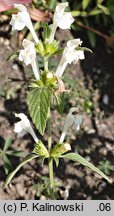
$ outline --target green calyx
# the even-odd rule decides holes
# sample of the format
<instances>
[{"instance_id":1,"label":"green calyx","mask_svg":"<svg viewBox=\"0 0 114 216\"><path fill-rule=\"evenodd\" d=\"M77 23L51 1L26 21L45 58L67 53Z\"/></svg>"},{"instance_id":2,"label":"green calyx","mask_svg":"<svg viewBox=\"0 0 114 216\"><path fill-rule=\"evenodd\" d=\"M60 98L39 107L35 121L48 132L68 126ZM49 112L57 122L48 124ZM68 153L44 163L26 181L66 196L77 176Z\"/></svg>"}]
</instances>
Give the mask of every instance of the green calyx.
<instances>
[{"instance_id":1,"label":"green calyx","mask_svg":"<svg viewBox=\"0 0 114 216\"><path fill-rule=\"evenodd\" d=\"M60 49L59 48L59 42L55 40L50 44L47 42L43 43L41 40L38 44L35 45L36 52L40 54L41 56L46 57L49 59L50 57L63 51Z\"/></svg>"},{"instance_id":2,"label":"green calyx","mask_svg":"<svg viewBox=\"0 0 114 216\"><path fill-rule=\"evenodd\" d=\"M40 141L36 144L34 149L33 152L34 153L40 156L45 158L49 158L49 153L47 149L41 141L39 140Z\"/></svg>"},{"instance_id":3,"label":"green calyx","mask_svg":"<svg viewBox=\"0 0 114 216\"><path fill-rule=\"evenodd\" d=\"M31 84L31 87L35 88L40 87L49 87L51 89L56 89L57 87L57 80L55 76L54 77L53 72L49 71L47 72L42 72L40 78L41 79L37 81L36 79L35 82Z\"/></svg>"},{"instance_id":4,"label":"green calyx","mask_svg":"<svg viewBox=\"0 0 114 216\"><path fill-rule=\"evenodd\" d=\"M66 143L57 143L51 153L51 155L53 158L58 157L68 151L72 149L70 149L70 144Z\"/></svg>"}]
</instances>

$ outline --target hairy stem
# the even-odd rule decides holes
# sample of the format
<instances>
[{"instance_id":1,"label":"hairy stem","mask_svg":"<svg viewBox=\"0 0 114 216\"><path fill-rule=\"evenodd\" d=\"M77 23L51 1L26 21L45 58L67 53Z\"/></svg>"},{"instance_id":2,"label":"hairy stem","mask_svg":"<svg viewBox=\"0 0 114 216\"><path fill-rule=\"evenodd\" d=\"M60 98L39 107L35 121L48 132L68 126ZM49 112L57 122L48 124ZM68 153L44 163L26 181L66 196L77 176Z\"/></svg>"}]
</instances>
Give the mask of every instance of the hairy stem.
<instances>
[{"instance_id":1,"label":"hairy stem","mask_svg":"<svg viewBox=\"0 0 114 216\"><path fill-rule=\"evenodd\" d=\"M48 60L45 56L44 61L44 68L47 73L48 70Z\"/></svg>"},{"instance_id":2,"label":"hairy stem","mask_svg":"<svg viewBox=\"0 0 114 216\"><path fill-rule=\"evenodd\" d=\"M53 170L53 158L50 156L48 164L49 164L49 172L50 186L52 194L52 198L54 198L54 185ZM48 147L49 155L51 152L52 143L51 140L51 115L50 108L49 106L48 113Z\"/></svg>"}]
</instances>

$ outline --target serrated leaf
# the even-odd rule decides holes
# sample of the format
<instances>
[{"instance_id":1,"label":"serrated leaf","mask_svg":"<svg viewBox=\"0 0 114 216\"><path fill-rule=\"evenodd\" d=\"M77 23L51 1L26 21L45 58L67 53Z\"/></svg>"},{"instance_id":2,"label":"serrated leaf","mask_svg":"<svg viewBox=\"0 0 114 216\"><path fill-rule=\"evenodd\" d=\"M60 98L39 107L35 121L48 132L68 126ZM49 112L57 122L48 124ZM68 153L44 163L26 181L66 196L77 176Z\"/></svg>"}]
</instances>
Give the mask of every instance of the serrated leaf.
<instances>
[{"instance_id":1,"label":"serrated leaf","mask_svg":"<svg viewBox=\"0 0 114 216\"><path fill-rule=\"evenodd\" d=\"M3 150L4 152L7 151L7 150L11 144L12 142L12 138L10 137L6 137L5 140L5 142Z\"/></svg>"},{"instance_id":2,"label":"serrated leaf","mask_svg":"<svg viewBox=\"0 0 114 216\"><path fill-rule=\"evenodd\" d=\"M40 133L42 136L44 133L44 132L46 125L47 119L48 109L50 105L51 91L49 88L45 87L39 87L41 88L36 88L29 92L27 100L29 112L33 122Z\"/></svg>"},{"instance_id":3,"label":"serrated leaf","mask_svg":"<svg viewBox=\"0 0 114 216\"><path fill-rule=\"evenodd\" d=\"M82 3L82 7L84 11L88 6L91 0L83 0Z\"/></svg>"},{"instance_id":4,"label":"serrated leaf","mask_svg":"<svg viewBox=\"0 0 114 216\"><path fill-rule=\"evenodd\" d=\"M10 54L6 60L7 61L12 60L18 57L19 55L19 51L15 52L14 52Z\"/></svg>"},{"instance_id":5,"label":"serrated leaf","mask_svg":"<svg viewBox=\"0 0 114 216\"><path fill-rule=\"evenodd\" d=\"M65 103L64 93L60 95L56 95L54 93L53 96L51 98L51 102L52 108L56 108L59 113L62 114L64 109Z\"/></svg>"},{"instance_id":6,"label":"serrated leaf","mask_svg":"<svg viewBox=\"0 0 114 216\"><path fill-rule=\"evenodd\" d=\"M65 155L60 156L63 158L66 158L71 160L76 161L83 165L88 167L89 168L93 171L97 173L107 180L107 181L111 183L110 179L100 170L91 163L89 162L84 158L78 154L74 153L69 153Z\"/></svg>"},{"instance_id":7,"label":"serrated leaf","mask_svg":"<svg viewBox=\"0 0 114 216\"><path fill-rule=\"evenodd\" d=\"M19 169L28 162L38 157L38 155L36 155L32 153L33 154L28 155L17 167L17 168L8 175L6 179L4 184L4 188L8 187L7 186L10 182Z\"/></svg>"}]
</instances>

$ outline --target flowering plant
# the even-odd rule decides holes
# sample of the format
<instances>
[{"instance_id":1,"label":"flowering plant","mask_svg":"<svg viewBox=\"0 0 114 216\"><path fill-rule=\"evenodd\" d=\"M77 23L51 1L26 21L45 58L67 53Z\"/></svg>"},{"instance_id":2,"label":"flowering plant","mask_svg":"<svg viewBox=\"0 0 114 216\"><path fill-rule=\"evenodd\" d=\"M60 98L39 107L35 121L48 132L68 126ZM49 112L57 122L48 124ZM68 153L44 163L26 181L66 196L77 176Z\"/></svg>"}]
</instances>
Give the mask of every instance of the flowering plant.
<instances>
[{"instance_id":1,"label":"flowering plant","mask_svg":"<svg viewBox=\"0 0 114 216\"><path fill-rule=\"evenodd\" d=\"M43 31L42 36L42 40L39 39L34 29L28 12L26 7L20 4L13 5L18 9L18 13L12 16L11 22L12 30L17 30L19 31L26 27L31 31L34 41L34 42L24 39L22 44L24 49L20 50L18 57L20 61L23 61L26 65L30 64L32 67L34 77L31 82L31 88L28 94L27 102L30 115L34 124L38 130L41 135L43 135L47 125L47 131L48 135L47 146L45 146L35 133L27 116L22 113L16 114L14 115L22 120L16 123L14 127L14 131L21 137L25 135L25 133L30 133L34 139L35 145L32 153L27 156L18 166L14 171L10 173L5 182L5 188L14 176L17 171L26 163L36 158L41 158L43 162L47 159L49 167L50 191L50 197L54 199L55 188L55 184L53 174L53 164L55 160L56 166L60 165L59 164L59 158L67 158L71 160L76 161L98 173L108 181L110 182L109 178L105 174L84 158L80 155L71 151L71 145L65 142L65 137L69 128L75 125L77 131L79 131L82 123L82 115L77 112L77 108L75 107L70 108L69 112L66 117L62 133L58 142L54 145L52 145L51 124L51 106L53 103L53 98L55 98L59 107L61 93L66 92L62 78L67 65L72 63L76 64L81 58L81 60L85 58L84 51L90 51L86 48L81 46L82 42L79 38L68 41L65 49L63 50L59 48L59 42L53 38L55 38L55 34L57 27L64 29L68 29L74 21L72 17L70 12L65 12L65 9L68 5L67 1L66 3L61 3L56 7L52 25L51 27L46 23L42 24ZM63 53L59 64L55 72L50 70L48 63L50 58L57 53ZM37 56L41 56L44 61L44 68L41 72L38 65ZM69 153L66 152L70 151Z\"/></svg>"}]
</instances>

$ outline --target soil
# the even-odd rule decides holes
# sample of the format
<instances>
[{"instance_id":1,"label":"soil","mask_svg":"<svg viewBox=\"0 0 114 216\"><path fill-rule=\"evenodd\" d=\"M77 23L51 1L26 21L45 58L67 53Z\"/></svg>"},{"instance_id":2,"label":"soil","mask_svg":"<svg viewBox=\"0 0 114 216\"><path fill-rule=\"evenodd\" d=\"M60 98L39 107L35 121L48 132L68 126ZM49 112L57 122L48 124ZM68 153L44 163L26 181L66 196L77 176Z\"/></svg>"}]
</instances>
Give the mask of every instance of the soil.
<instances>
[{"instance_id":1,"label":"soil","mask_svg":"<svg viewBox=\"0 0 114 216\"><path fill-rule=\"evenodd\" d=\"M83 130L76 136L73 129L70 130L68 135L72 138L72 142L70 141L73 150L78 152L89 161L98 166L99 162L103 160L108 160L114 165L114 87L113 89L114 83L114 51L105 44L102 40L98 38L96 47L93 50L93 54L87 54L85 60L76 65L72 65L67 69L66 74L72 80L79 79L85 89L92 90L91 99L94 105L94 106L90 114L84 113ZM6 62L6 59L9 54L17 50L17 34L11 35L10 27L8 23L7 17L3 16L0 22L0 82L5 92L5 96L0 96L0 148L3 146L5 137L11 136L13 140L11 147L12 149L21 150L27 155L33 148L34 143L30 135L27 135L19 139L13 130L15 121L15 113L23 112L28 115L26 100L28 88L30 67L24 67L17 61L10 61ZM112 181L112 185L108 183L101 177L87 168L68 160L61 160L58 168L54 167L54 174L56 181L62 183L58 193L58 199L69 199L73 200L88 199L105 200L109 199L114 200L114 171L111 170L110 177ZM27 164L19 171L5 190L3 190L3 184L7 175L5 174L3 161L0 158L0 199L28 199L49 199L44 194L38 197L36 196L36 192L32 184L41 182L41 176L48 176L48 170L47 161L42 168L40 161L34 160ZM61 121L61 116L57 111L53 111L52 113L54 121L53 126L53 140L56 141L59 139L64 120ZM57 37L63 42L68 39L73 37L69 31L58 31ZM19 164L22 159L14 157L9 157L12 163L14 168ZM84 41L86 46L90 47L83 31L78 34ZM70 101L70 105L75 105L75 98ZM108 102L104 103L102 99L108 97ZM46 141L47 137L45 134L44 140ZM62 117L65 118L66 114L63 114ZM65 111L68 112L68 107ZM36 131L37 135L39 136L38 132Z\"/></svg>"}]
</instances>

